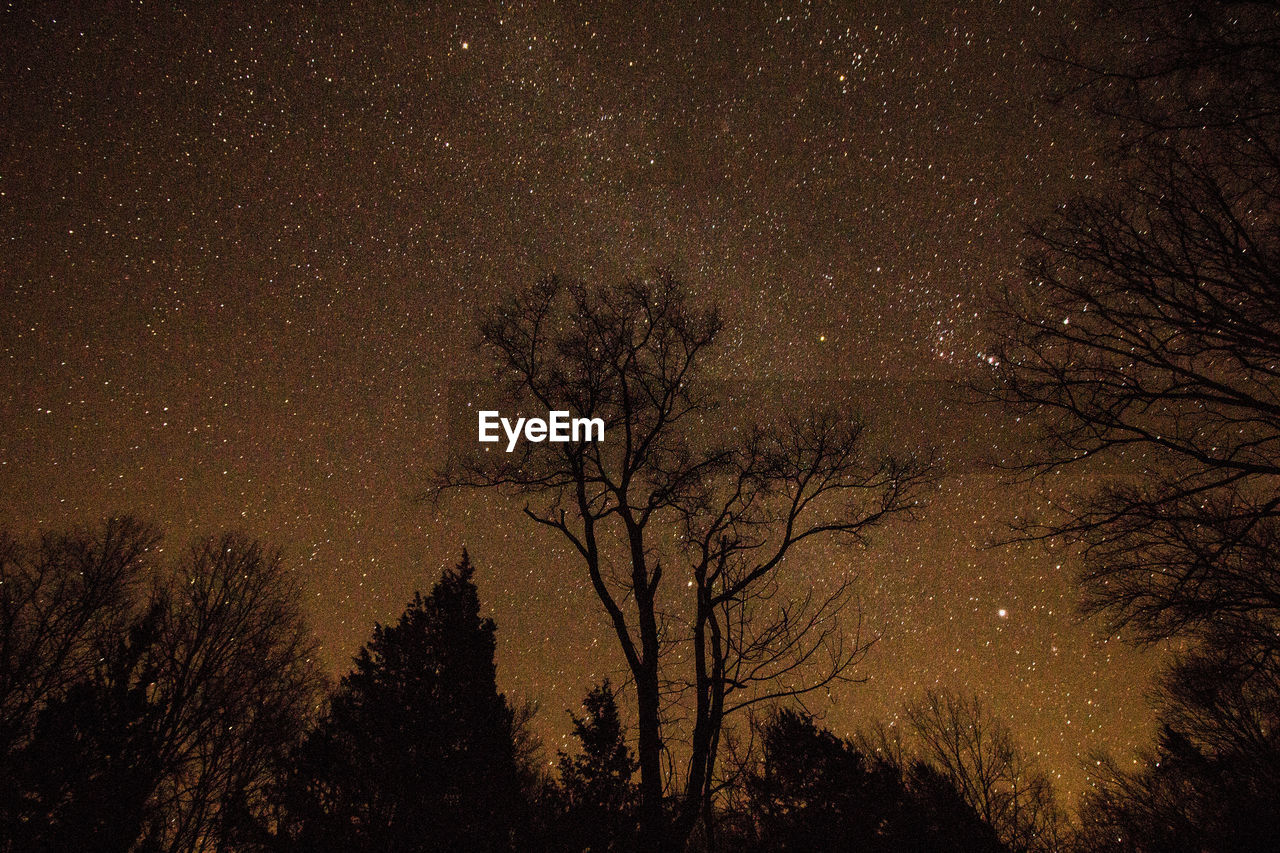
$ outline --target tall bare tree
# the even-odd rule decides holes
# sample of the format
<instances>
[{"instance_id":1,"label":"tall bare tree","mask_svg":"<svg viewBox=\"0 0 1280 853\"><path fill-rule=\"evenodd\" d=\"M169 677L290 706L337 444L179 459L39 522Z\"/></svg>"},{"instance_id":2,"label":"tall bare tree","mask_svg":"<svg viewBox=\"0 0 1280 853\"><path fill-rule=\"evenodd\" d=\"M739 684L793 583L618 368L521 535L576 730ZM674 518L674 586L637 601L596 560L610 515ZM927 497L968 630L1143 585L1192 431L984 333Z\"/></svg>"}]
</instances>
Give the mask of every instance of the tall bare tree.
<instances>
[{"instance_id":1,"label":"tall bare tree","mask_svg":"<svg viewBox=\"0 0 1280 853\"><path fill-rule=\"evenodd\" d=\"M1274 545L1280 535L1280 112L1280 8L1270 3L1170 3L1118 5L1107 31L1132 36L1111 41L1107 58L1079 63L1101 109L1122 120L1123 143L1108 196L1075 200L1032 232L1037 248L1026 263L1027 285L1007 300L994 395L1043 429L1034 453L1015 463L1033 477L1070 467L1088 468L1094 475L1055 516L1028 532L1080 544L1085 555L1085 607L1148 642L1176 634L1201 637L1227 629L1272 654L1280 650L1280 573Z\"/></svg>"},{"instance_id":2,"label":"tall bare tree","mask_svg":"<svg viewBox=\"0 0 1280 853\"><path fill-rule=\"evenodd\" d=\"M439 486L497 488L523 498L526 518L563 536L578 556L609 619L635 688L641 797L641 832L645 850L679 846L710 811L718 747L726 715L768 698L799 697L847 678L868 643L840 619L852 592L844 572L826 590L812 591L794 573L796 545L825 535L862 543L873 526L915 507L930 466L908 456L874 452L859 418L835 411L787 413L768 426L736 425L718 409L703 366L724 324L718 312L698 306L678 280L666 274L609 288L548 278L517 292L487 315L481 335L503 378L507 405L529 412L569 409L575 416L603 418L606 438L600 442L526 443L519 453L478 453L442 474ZM674 749L682 734L671 708L690 711L684 749ZM684 768L668 772L663 754Z\"/></svg>"},{"instance_id":3,"label":"tall bare tree","mask_svg":"<svg viewBox=\"0 0 1280 853\"><path fill-rule=\"evenodd\" d=\"M1104 760L1085 814L1087 849L1237 849L1217 830L1230 827L1236 839L1266 824L1244 816L1261 799L1274 811L1276 773L1248 756L1273 755L1273 690L1280 665L1280 349L1280 7L1273 2L1108 3L1071 67L1076 85L1117 132L1106 194L1069 203L1031 232L1037 248L1026 263L1026 286L1008 299L993 395L1040 427L1039 442L1014 465L1032 478L1072 468L1087 473L1057 514L1028 525L1025 533L1078 545L1083 553L1084 609L1143 643L1178 637L1187 649L1166 672L1158 693L1165 728L1160 745L1132 772Z\"/></svg>"}]
</instances>

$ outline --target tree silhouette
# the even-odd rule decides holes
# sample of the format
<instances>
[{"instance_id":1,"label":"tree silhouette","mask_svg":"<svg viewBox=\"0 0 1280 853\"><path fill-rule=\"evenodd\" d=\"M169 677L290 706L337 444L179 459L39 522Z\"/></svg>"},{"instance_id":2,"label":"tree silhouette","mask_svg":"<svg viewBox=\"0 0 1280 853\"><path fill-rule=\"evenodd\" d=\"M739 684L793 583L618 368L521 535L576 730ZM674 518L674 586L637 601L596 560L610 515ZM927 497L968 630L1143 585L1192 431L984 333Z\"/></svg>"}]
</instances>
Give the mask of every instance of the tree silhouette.
<instances>
[{"instance_id":1,"label":"tree silhouette","mask_svg":"<svg viewBox=\"0 0 1280 853\"><path fill-rule=\"evenodd\" d=\"M97 532L47 533L34 545L21 543L4 534L0 536L0 667L0 757L22 746L35 724L35 718L46 705L92 674L105 638L122 636L141 589L145 587L151 570L149 553L159 541L159 533L132 519L112 518Z\"/></svg>"},{"instance_id":2,"label":"tree silhouette","mask_svg":"<svg viewBox=\"0 0 1280 853\"><path fill-rule=\"evenodd\" d=\"M511 850L521 817L520 779L513 741L513 713L495 684L495 624L481 615L471 562L465 552L456 569L446 570L427 597L417 593L395 625L377 625L332 699L327 713L299 750L293 772L283 786L284 832L297 850L314 851L365 849L396 853L400 851Z\"/></svg>"},{"instance_id":3,"label":"tree silhouette","mask_svg":"<svg viewBox=\"0 0 1280 853\"><path fill-rule=\"evenodd\" d=\"M967 698L951 692L928 691L921 701L908 707L905 714L915 754L935 773L939 774L984 823L992 827L1003 844L1016 853L1046 853L1059 849L1065 819L1060 810L1049 777L1029 762L1005 724L985 709L976 696Z\"/></svg>"},{"instance_id":4,"label":"tree silhouette","mask_svg":"<svg viewBox=\"0 0 1280 853\"><path fill-rule=\"evenodd\" d=\"M1161 742L1136 772L1103 762L1087 814L1098 826L1086 830L1085 847L1143 850L1233 849L1231 840L1270 824L1247 811L1274 795L1274 756L1265 719L1280 659L1280 480L1280 388L1275 367L1280 363L1280 230L1280 8L1271 2L1108 4L1073 63L1072 85L1086 92L1119 133L1106 194L1067 204L1031 234L1038 248L1026 261L1027 285L1009 296L993 395L1040 426L1039 442L1016 466L1032 477L1075 467L1088 476L1054 516L1025 525L1024 533L1078 546L1083 554L1083 608L1141 643L1177 638L1186 651L1167 673L1159 694L1165 726Z\"/></svg>"},{"instance_id":5,"label":"tree silhouette","mask_svg":"<svg viewBox=\"0 0 1280 853\"><path fill-rule=\"evenodd\" d=\"M164 573L153 599L161 612L155 649L163 658L154 666L160 675L150 689L153 702L163 708L160 736L168 769L155 795L162 819L153 833L166 850L202 850L209 836L221 831L227 802L234 801L253 812L265 805L264 797L283 754L298 739L320 696L314 640L302 616L298 583L277 552L266 551L259 543L234 533L199 541Z\"/></svg>"},{"instance_id":6,"label":"tree silhouette","mask_svg":"<svg viewBox=\"0 0 1280 853\"><path fill-rule=\"evenodd\" d=\"M0 729L4 731L3 776L12 782L0 797L0 850L75 849L185 851L204 849L222 836L230 802L251 813L265 804L261 796L283 749L298 734L315 695L316 673L310 659L311 640L298 612L297 591L277 555L266 554L258 544L233 535L204 540L166 568L156 565L158 533L130 519L112 519L99 531L45 535L37 546L21 546L7 539L0 588Z\"/></svg>"},{"instance_id":7,"label":"tree silhouette","mask_svg":"<svg viewBox=\"0 0 1280 853\"><path fill-rule=\"evenodd\" d=\"M851 743L818 726L809 715L784 708L760 725L761 759L745 773L746 803L754 824L754 836L746 845L753 850L803 853L847 849L889 853L915 851L998 853L1005 850L992 827L984 822L949 783L946 777L922 761L905 768L883 758L870 758Z\"/></svg>"},{"instance_id":8,"label":"tree silhouette","mask_svg":"<svg viewBox=\"0 0 1280 853\"><path fill-rule=\"evenodd\" d=\"M145 663L154 644L158 613L153 611L129 629L128 636L106 647L94 674L75 683L44 705L29 736L7 763L11 773L3 807L6 849L57 851L89 846L102 851L127 851L133 849L153 811L152 798L164 769L160 758L165 747L159 740L161 709L149 700L147 687L156 673Z\"/></svg>"},{"instance_id":9,"label":"tree silhouette","mask_svg":"<svg viewBox=\"0 0 1280 853\"><path fill-rule=\"evenodd\" d=\"M1222 629L1276 652L1280 570L1274 559L1279 536L1280 414L1275 366L1280 355L1280 246L1274 221L1280 198L1280 15L1273 4L1172 2L1142 9L1136 30L1123 12L1109 24L1121 34L1099 65L1083 64L1102 108L1123 120L1126 145L1109 195L1072 202L1032 233L1039 249L1027 260L1027 287L1009 297L994 395L1041 426L1041 439L1034 454L1018 462L1032 476L1076 465L1106 474L1029 533L1077 543L1084 549L1085 608L1146 642L1177 634L1199 637Z\"/></svg>"},{"instance_id":10,"label":"tree silhouette","mask_svg":"<svg viewBox=\"0 0 1280 853\"><path fill-rule=\"evenodd\" d=\"M774 426L714 432L715 400L706 394L702 365L723 326L718 313L696 307L678 280L662 275L612 288L544 279L490 311L482 327L483 342L499 368L512 409L570 410L577 416L602 418L607 428L602 442L526 443L520 453L481 453L442 474L438 485L499 488L524 497L527 518L560 534L578 555L612 626L636 692L642 848L679 849L698 821L711 821L716 760L726 715L766 699L800 695L845 679L867 646L839 616L851 597L846 575L825 592L806 591L787 575L799 543L825 535L863 542L871 527L914 506L928 467L912 459L871 451L860 419L832 410L781 415ZM665 709L685 708L691 723L685 731ZM664 772L664 751L680 762L682 771ZM688 749L672 749L685 737Z\"/></svg>"},{"instance_id":11,"label":"tree silhouette","mask_svg":"<svg viewBox=\"0 0 1280 853\"><path fill-rule=\"evenodd\" d=\"M1161 681L1160 733L1155 748L1140 755L1136 767L1099 755L1093 781L1083 803L1081 848L1105 851L1245 851L1275 849L1280 829L1280 711L1280 680L1274 667L1259 668L1255 662L1241 658L1239 646L1202 647L1180 657Z\"/></svg>"},{"instance_id":12,"label":"tree silhouette","mask_svg":"<svg viewBox=\"0 0 1280 853\"><path fill-rule=\"evenodd\" d=\"M574 733L582 749L577 756L559 753L561 789L564 800L564 816L561 822L562 841L569 850L580 851L632 850L635 846L635 817L637 793L633 778L637 766L627 741L611 684L607 678L602 683L592 688L583 701L584 716L572 715Z\"/></svg>"}]
</instances>

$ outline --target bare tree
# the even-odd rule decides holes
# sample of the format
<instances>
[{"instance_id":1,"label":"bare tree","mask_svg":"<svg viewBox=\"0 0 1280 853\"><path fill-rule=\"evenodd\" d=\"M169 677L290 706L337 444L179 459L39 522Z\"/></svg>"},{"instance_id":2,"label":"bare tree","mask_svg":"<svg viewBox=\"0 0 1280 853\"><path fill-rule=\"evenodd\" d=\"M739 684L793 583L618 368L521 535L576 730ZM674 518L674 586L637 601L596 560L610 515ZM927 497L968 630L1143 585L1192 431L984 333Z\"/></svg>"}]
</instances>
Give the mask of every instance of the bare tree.
<instances>
[{"instance_id":1,"label":"bare tree","mask_svg":"<svg viewBox=\"0 0 1280 853\"><path fill-rule=\"evenodd\" d=\"M1167 669L1157 694L1164 728L1157 749L1140 756L1137 770L1101 759L1084 811L1083 849L1163 850L1254 849L1276 795L1273 755L1274 686L1280 667L1280 487L1280 35L1280 8L1272 2L1111 3L1074 63L1075 81L1118 132L1107 194L1067 204L1031 233L1037 249L1026 262L1027 285L1008 298L993 394L1042 430L1032 452L1011 464L1032 478L1074 468L1088 475L1055 515L1025 526L1024 534L1078 545L1083 553L1084 609L1143 643L1179 637L1188 649Z\"/></svg>"},{"instance_id":2,"label":"bare tree","mask_svg":"<svg viewBox=\"0 0 1280 853\"><path fill-rule=\"evenodd\" d=\"M47 535L34 547L5 540L0 578L0 767L11 784L0 798L1 849L55 849L90 844L101 850L210 850L230 831L229 820L262 808L264 787L318 701L318 667L312 656L313 642L301 617L297 587L279 557L238 536L204 540L166 569L159 564L158 533L131 519L112 519L99 531Z\"/></svg>"},{"instance_id":3,"label":"bare tree","mask_svg":"<svg viewBox=\"0 0 1280 853\"><path fill-rule=\"evenodd\" d=\"M1115 168L1116 184L1108 196L1074 201L1034 231L1025 289L1010 294L999 346L994 396L1040 426L1035 452L1012 463L1033 478L1072 466L1089 470L1091 484L1026 533L1079 544L1084 552L1085 608L1146 642L1178 634L1201 637L1225 627L1274 654L1280 614L1280 568L1275 561L1280 514L1280 207L1280 9L1269 3L1172 3L1143 6L1137 31L1130 26L1107 59L1080 63L1102 109L1124 120L1125 146Z\"/></svg>"},{"instance_id":4,"label":"bare tree","mask_svg":"<svg viewBox=\"0 0 1280 853\"><path fill-rule=\"evenodd\" d=\"M776 426L735 428L704 390L703 362L724 325L716 311L698 308L675 278L662 275L612 288L547 279L521 290L489 314L482 327L483 343L499 367L509 405L604 419L604 442L526 443L519 454L478 454L441 475L439 486L494 487L525 498L524 515L561 535L575 550L610 621L636 690L642 840L647 849L680 846L710 809L717 754L725 716L767 698L799 697L850 677L849 667L864 653L867 643L838 620L851 592L843 572L826 591L807 591L788 573L795 545L825 535L862 543L872 526L914 507L929 467L915 459L871 452L860 419L831 411L783 417ZM663 766L677 761L678 708L691 717L680 773ZM672 795L671 818L663 801Z\"/></svg>"},{"instance_id":5,"label":"bare tree","mask_svg":"<svg viewBox=\"0 0 1280 853\"><path fill-rule=\"evenodd\" d=\"M135 608L139 589L146 586L149 554L160 538L155 531L129 518L112 518L99 531L75 533L48 533L35 546L19 542L6 535L0 535L0 757L22 746L35 725L35 718L51 697L63 694L73 683L91 675L102 637L121 635Z\"/></svg>"},{"instance_id":6,"label":"bare tree","mask_svg":"<svg viewBox=\"0 0 1280 853\"><path fill-rule=\"evenodd\" d=\"M1116 120L1120 150L1148 143L1163 147L1173 138L1183 142L1233 138L1244 142L1259 129L1273 128L1280 117L1280 63L1276 63L1280 40L1280 25L1273 0L1146 0L1108 0L1094 5L1095 16L1080 29L1068 55L1056 59L1063 74L1058 98L1079 102L1082 93L1096 114Z\"/></svg>"},{"instance_id":7,"label":"bare tree","mask_svg":"<svg viewBox=\"0 0 1280 853\"><path fill-rule=\"evenodd\" d=\"M958 694L929 691L921 702L907 708L906 715L913 755L939 770L972 809L995 830L1001 841L1012 851L1054 851L1060 849L1065 821L1048 776L1029 761L1004 723L990 713L975 696L967 698ZM892 739L884 740L891 745L901 749Z\"/></svg>"},{"instance_id":8,"label":"bare tree","mask_svg":"<svg viewBox=\"0 0 1280 853\"><path fill-rule=\"evenodd\" d=\"M163 709L158 726L164 772L154 794L153 807L164 818L152 827L153 839L169 851L204 851L218 834L229 802L249 811L263 806L267 788L289 747L301 738L305 724L319 707L321 683L313 638L301 612L298 583L279 555L240 535L228 534L200 541L161 578L153 595L162 615L155 650L153 703Z\"/></svg>"},{"instance_id":9,"label":"bare tree","mask_svg":"<svg viewBox=\"0 0 1280 853\"><path fill-rule=\"evenodd\" d=\"M1171 163L1169 180L1142 192L1135 206L1101 200L1081 202L1068 208L1056 223L1038 232L1043 250L1029 262L1030 290L1012 307L996 395L1043 425L1042 455L1024 461L1023 469L1034 474L1080 464L1112 465L1141 477L1116 478L1064 508L1064 515L1039 532L1083 543L1088 564L1085 579L1089 611L1109 610L1118 625L1135 626L1143 637L1156 639L1236 608L1274 610L1280 599L1271 547L1280 499L1273 482L1280 469L1276 368L1280 354L1280 311L1276 300L1277 256L1267 235L1251 233L1241 208L1188 164Z\"/></svg>"}]
</instances>

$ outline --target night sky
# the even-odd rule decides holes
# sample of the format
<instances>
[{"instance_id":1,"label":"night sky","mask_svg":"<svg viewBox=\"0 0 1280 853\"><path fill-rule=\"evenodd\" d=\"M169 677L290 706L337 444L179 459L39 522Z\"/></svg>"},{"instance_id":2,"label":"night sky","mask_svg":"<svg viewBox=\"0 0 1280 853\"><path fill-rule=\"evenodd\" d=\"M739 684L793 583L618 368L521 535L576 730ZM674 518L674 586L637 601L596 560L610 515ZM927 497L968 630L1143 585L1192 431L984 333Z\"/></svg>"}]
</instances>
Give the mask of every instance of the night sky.
<instances>
[{"instance_id":1,"label":"night sky","mask_svg":"<svg viewBox=\"0 0 1280 853\"><path fill-rule=\"evenodd\" d=\"M1096 746L1127 752L1149 734L1145 692L1155 663L1074 617L1073 558L1027 546L987 549L1014 514L1036 512L1061 484L1012 488L988 467L1025 437L1000 411L972 405L952 384L990 372L981 350L994 293L1017 272L1023 226L1099 182L1101 135L1085 112L1046 102L1054 70L1038 56L1058 52L1085 20L1070 6L791 2L696 4L387 4L375 11L333 2L182 12L158 3L8 3L0 14L0 239L0 524L21 535L130 511L167 529L166 548L232 526L279 546L302 576L328 667L338 675L378 620L390 620L468 546L499 629L499 683L508 692L538 700L550 748L569 730L566 714L596 678L625 669L580 565L497 496L456 496L434 507L414 501L435 467L476 437L467 391L489 371L475 350L477 312L510 289L552 271L595 280L667 267L725 309L729 323L712 372L736 398L849 398L873 412L884 436L938 448L950 472L916 523L884 529L869 551L808 551L806 569L818 578L842 561L858 571L867 627L882 637L860 670L869 681L841 689L826 722L841 733L892 714L928 686L977 691L1073 796L1084 785L1083 761Z\"/></svg>"}]
</instances>

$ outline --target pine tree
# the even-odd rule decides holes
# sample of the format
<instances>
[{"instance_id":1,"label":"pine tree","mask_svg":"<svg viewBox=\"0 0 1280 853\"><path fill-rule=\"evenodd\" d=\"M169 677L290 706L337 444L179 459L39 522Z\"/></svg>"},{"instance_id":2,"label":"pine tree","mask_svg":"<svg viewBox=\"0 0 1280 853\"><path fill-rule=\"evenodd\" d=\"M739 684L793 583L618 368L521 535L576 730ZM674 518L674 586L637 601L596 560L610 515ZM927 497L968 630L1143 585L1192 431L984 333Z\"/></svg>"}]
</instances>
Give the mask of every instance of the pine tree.
<instances>
[{"instance_id":1,"label":"pine tree","mask_svg":"<svg viewBox=\"0 0 1280 853\"><path fill-rule=\"evenodd\" d=\"M562 839L574 850L626 850L635 845L637 790L632 778L637 766L628 744L610 681L606 679L589 691L583 702L585 716L571 715L575 734L581 745L581 753L573 758L561 751L559 758L562 790L565 802Z\"/></svg>"},{"instance_id":2,"label":"pine tree","mask_svg":"<svg viewBox=\"0 0 1280 853\"><path fill-rule=\"evenodd\" d=\"M428 597L417 593L395 626L376 625L371 639L355 659L354 670L343 679L326 716L302 746L294 776L286 788L284 805L298 849L319 850L370 849L419 853L452 850L494 851L510 849L522 809L512 734L513 713L496 686L494 622L482 616L471 563L465 551L457 568L445 571Z\"/></svg>"}]
</instances>

